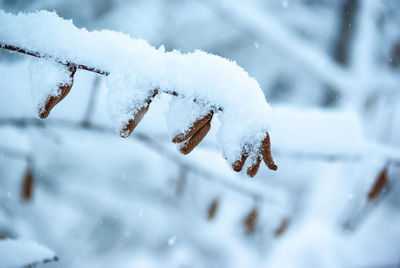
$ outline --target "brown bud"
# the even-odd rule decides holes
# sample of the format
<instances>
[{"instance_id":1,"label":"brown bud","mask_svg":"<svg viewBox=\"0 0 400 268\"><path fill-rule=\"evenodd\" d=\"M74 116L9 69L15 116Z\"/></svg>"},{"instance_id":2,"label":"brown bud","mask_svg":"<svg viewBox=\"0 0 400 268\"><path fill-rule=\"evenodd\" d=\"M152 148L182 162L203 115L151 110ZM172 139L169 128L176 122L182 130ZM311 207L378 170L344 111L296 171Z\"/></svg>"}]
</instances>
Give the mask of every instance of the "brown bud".
<instances>
[{"instance_id":1,"label":"brown bud","mask_svg":"<svg viewBox=\"0 0 400 268\"><path fill-rule=\"evenodd\" d=\"M175 143L180 143L187 140L188 139L198 132L202 127L212 120L213 115L213 111L210 111L207 115L193 123L192 125L187 132L183 133L180 133L173 138L172 142Z\"/></svg>"},{"instance_id":2,"label":"brown bud","mask_svg":"<svg viewBox=\"0 0 400 268\"><path fill-rule=\"evenodd\" d=\"M208 210L208 220L210 220L214 219L218 209L219 205L219 200L220 199L216 198L210 203Z\"/></svg>"},{"instance_id":3,"label":"brown bud","mask_svg":"<svg viewBox=\"0 0 400 268\"><path fill-rule=\"evenodd\" d=\"M258 209L255 207L254 207L245 218L244 221L244 226L247 234L255 233L253 232L255 231L258 218Z\"/></svg>"},{"instance_id":4,"label":"brown bud","mask_svg":"<svg viewBox=\"0 0 400 268\"><path fill-rule=\"evenodd\" d=\"M186 155L188 154L202 141L209 131L211 127L211 122L209 121L195 133L180 149L181 152Z\"/></svg>"},{"instance_id":5,"label":"brown bud","mask_svg":"<svg viewBox=\"0 0 400 268\"><path fill-rule=\"evenodd\" d=\"M259 157L257 157L256 161L252 166L247 169L247 175L252 178L253 177L256 175L259 169L261 161L261 158Z\"/></svg>"},{"instance_id":6,"label":"brown bud","mask_svg":"<svg viewBox=\"0 0 400 268\"><path fill-rule=\"evenodd\" d=\"M24 178L22 183L21 192L21 199L24 201L28 201L32 199L33 195L34 180L34 176L32 170L29 168L28 168L25 173Z\"/></svg>"},{"instance_id":7,"label":"brown bud","mask_svg":"<svg viewBox=\"0 0 400 268\"><path fill-rule=\"evenodd\" d=\"M144 116L147 112L149 108L149 104L145 104L147 105L143 107L135 114L134 118L129 120L128 122L120 132L120 136L123 138L125 138L129 137L138 124L140 123Z\"/></svg>"},{"instance_id":8,"label":"brown bud","mask_svg":"<svg viewBox=\"0 0 400 268\"><path fill-rule=\"evenodd\" d=\"M387 171L387 167L384 167L375 180L375 181L367 196L368 201L372 201L376 199L380 194L386 185L387 185L388 181Z\"/></svg>"},{"instance_id":9,"label":"brown bud","mask_svg":"<svg viewBox=\"0 0 400 268\"><path fill-rule=\"evenodd\" d=\"M70 74L71 82L67 84L59 85L60 94L57 96L50 96L46 101L45 105L39 111L39 117L42 119L47 118L54 107L67 96L71 89L73 85L74 75L76 71L76 67L72 66L74 67L69 67L68 71L72 73Z\"/></svg>"},{"instance_id":10,"label":"brown bud","mask_svg":"<svg viewBox=\"0 0 400 268\"><path fill-rule=\"evenodd\" d=\"M274 162L271 154L271 150L270 137L268 133L267 133L265 138L262 142L262 153L263 159L268 168L272 170L277 170L278 167L276 166Z\"/></svg>"},{"instance_id":11,"label":"brown bud","mask_svg":"<svg viewBox=\"0 0 400 268\"><path fill-rule=\"evenodd\" d=\"M242 169L244 165L247 158L248 158L248 154L246 153L242 153L241 158L240 160L235 161L232 165L233 170L237 172L240 172Z\"/></svg>"},{"instance_id":12,"label":"brown bud","mask_svg":"<svg viewBox=\"0 0 400 268\"><path fill-rule=\"evenodd\" d=\"M125 138L129 137L134 130L141 121L148 110L151 102L153 98L157 95L159 91L155 89L150 97L146 100L146 104L140 109L138 111L134 116L134 118L130 119L120 132L120 137Z\"/></svg>"}]
</instances>

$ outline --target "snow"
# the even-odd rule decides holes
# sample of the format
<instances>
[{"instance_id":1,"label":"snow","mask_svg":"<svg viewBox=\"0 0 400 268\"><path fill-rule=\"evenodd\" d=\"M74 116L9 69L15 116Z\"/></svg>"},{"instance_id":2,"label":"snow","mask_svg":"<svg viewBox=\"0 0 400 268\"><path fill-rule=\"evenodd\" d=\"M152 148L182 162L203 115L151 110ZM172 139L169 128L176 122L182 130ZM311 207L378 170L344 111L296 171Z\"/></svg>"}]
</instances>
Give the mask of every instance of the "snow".
<instances>
[{"instance_id":1,"label":"snow","mask_svg":"<svg viewBox=\"0 0 400 268\"><path fill-rule=\"evenodd\" d=\"M143 40L133 39L122 33L105 30L89 32L85 29L79 29L74 26L71 20L64 20L52 12L41 11L33 13L21 13L15 15L0 10L0 40L9 44L31 51L35 51L44 56L50 56L55 60L63 63L74 62L103 70L110 73L106 83L109 90L109 110L117 131L121 131L125 125L135 114L139 109L146 105L145 101L151 94L153 89L157 89L163 92L175 92L186 99L191 100L196 99L200 103L213 108L216 112L221 108L220 116L221 126L219 139L225 156L230 164L239 159L244 148L254 154L250 158L258 155L261 142L270 128L271 110L257 81L249 76L247 72L235 63L221 57L198 50L185 54L175 51L165 52L163 47L156 49ZM50 94L57 94L49 90L46 82L45 89L39 89L35 95L35 101L39 102L44 100L42 92ZM186 108L175 110L175 115L192 112ZM54 73L62 74L61 70Z\"/></svg>"},{"instance_id":2,"label":"snow","mask_svg":"<svg viewBox=\"0 0 400 268\"><path fill-rule=\"evenodd\" d=\"M37 58L33 58L29 67L30 71L30 76L31 92L34 106L38 112L42 112L44 110L44 106L47 100L52 96L56 97L60 95L61 93L59 86L67 85L71 83L72 78L70 76L71 73L68 71L68 67L61 65L57 63L52 60Z\"/></svg>"},{"instance_id":3,"label":"snow","mask_svg":"<svg viewBox=\"0 0 400 268\"><path fill-rule=\"evenodd\" d=\"M49 249L45 247L34 242L28 241L5 239L7 240L0 240L0 268L16 268L26 266L32 264L38 263L55 258L55 253Z\"/></svg>"},{"instance_id":4,"label":"snow","mask_svg":"<svg viewBox=\"0 0 400 268\"><path fill-rule=\"evenodd\" d=\"M171 98L169 102L169 107L166 113L167 127L168 125L169 132L171 139L180 134L186 134L194 122L206 116L213 108L205 103L200 104L191 100L180 98Z\"/></svg>"},{"instance_id":5,"label":"snow","mask_svg":"<svg viewBox=\"0 0 400 268\"><path fill-rule=\"evenodd\" d=\"M143 107L147 104L146 101L153 93L154 87L149 86L145 83L140 83L133 77L124 77L117 72L113 72L106 81L107 86L109 89L107 103L108 101L108 111L111 118L117 131L120 132L128 122L129 120L134 118L135 114ZM128 83L130 87L126 87Z\"/></svg>"}]
</instances>

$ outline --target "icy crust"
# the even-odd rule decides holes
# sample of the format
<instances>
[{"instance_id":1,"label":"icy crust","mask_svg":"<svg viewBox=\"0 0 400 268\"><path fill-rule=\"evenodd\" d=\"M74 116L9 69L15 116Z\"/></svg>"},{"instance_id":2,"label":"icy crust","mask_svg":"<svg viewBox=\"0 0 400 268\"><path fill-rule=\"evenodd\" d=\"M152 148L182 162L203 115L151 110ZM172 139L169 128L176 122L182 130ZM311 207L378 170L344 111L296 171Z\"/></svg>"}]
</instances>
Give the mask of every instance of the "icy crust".
<instances>
[{"instance_id":1,"label":"icy crust","mask_svg":"<svg viewBox=\"0 0 400 268\"><path fill-rule=\"evenodd\" d=\"M156 49L143 40L133 39L124 34L106 30L89 32L85 29L77 29L70 20L64 20L52 12L42 11L34 13L22 13L15 15L0 11L0 42L5 41L9 44L36 51L44 55L51 55L61 62L74 62L110 72L106 82L109 89L109 108L110 114L118 130L142 107L146 105L145 100L157 89L161 92L175 92L189 101L195 99L207 107L211 107L220 114L221 127L219 137L226 158L231 163L238 159L243 151L243 146L248 150L258 148L270 127L271 110L257 81L250 77L246 71L233 62L218 56L199 51L183 54L177 51L165 52L163 47ZM204 111L188 102L184 105L177 101L171 103L172 107L167 116L178 120L168 120L173 133L189 127L193 118L201 115Z\"/></svg>"},{"instance_id":2,"label":"icy crust","mask_svg":"<svg viewBox=\"0 0 400 268\"><path fill-rule=\"evenodd\" d=\"M59 86L70 84L71 82L70 72L68 71L68 67L62 65L51 60L39 58L33 58L29 66L30 74L31 93L33 102L35 109L40 113L44 108L46 101L52 96L59 96L61 93Z\"/></svg>"}]
</instances>

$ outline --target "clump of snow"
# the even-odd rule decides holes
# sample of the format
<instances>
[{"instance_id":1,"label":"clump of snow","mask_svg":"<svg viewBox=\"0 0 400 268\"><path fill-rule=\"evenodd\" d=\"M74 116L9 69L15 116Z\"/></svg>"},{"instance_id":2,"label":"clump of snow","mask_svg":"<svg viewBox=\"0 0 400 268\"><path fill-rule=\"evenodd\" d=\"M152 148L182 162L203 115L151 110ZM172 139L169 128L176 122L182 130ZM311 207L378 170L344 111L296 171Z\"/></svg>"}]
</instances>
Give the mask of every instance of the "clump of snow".
<instances>
[{"instance_id":1,"label":"clump of snow","mask_svg":"<svg viewBox=\"0 0 400 268\"><path fill-rule=\"evenodd\" d=\"M53 96L55 97L60 95L61 93L59 86L67 85L71 83L71 79L70 74L67 67L48 59L37 58L33 58L31 61L29 69L30 69L30 76L31 92L34 105L38 112L42 112L44 108L46 102L49 98Z\"/></svg>"},{"instance_id":2,"label":"clump of snow","mask_svg":"<svg viewBox=\"0 0 400 268\"><path fill-rule=\"evenodd\" d=\"M106 84L109 89L107 101L108 101L108 110L111 118L117 131L120 132L128 122L131 119L133 119L137 112L143 107L147 105L146 101L153 93L152 87L135 79L135 77L124 77L118 72L112 72L106 81ZM130 86L126 87L128 83Z\"/></svg>"},{"instance_id":3,"label":"clump of snow","mask_svg":"<svg viewBox=\"0 0 400 268\"><path fill-rule=\"evenodd\" d=\"M205 103L201 104L192 100L185 99L181 98L172 98L169 103L169 107L166 114L167 124L171 137L172 138L180 134L186 134L194 122L206 116L212 109L210 105Z\"/></svg>"},{"instance_id":4,"label":"clump of snow","mask_svg":"<svg viewBox=\"0 0 400 268\"><path fill-rule=\"evenodd\" d=\"M270 128L271 114L271 110L259 85L255 79L249 77L248 73L235 63L224 58L198 50L192 53L182 54L176 51L166 53L166 69L160 82L160 87L170 91L175 91L189 99L195 100L217 107L223 108L223 111L219 113L221 125L219 135L219 140L229 164L240 158L243 147L253 147L258 148L266 133ZM180 111L183 113L188 113L188 111Z\"/></svg>"},{"instance_id":5,"label":"clump of snow","mask_svg":"<svg viewBox=\"0 0 400 268\"><path fill-rule=\"evenodd\" d=\"M7 240L0 240L0 268L9 268L24 267L33 264L40 263L46 260L51 260L56 257L54 252L47 248L34 242L17 240L5 239Z\"/></svg>"},{"instance_id":6,"label":"clump of snow","mask_svg":"<svg viewBox=\"0 0 400 268\"><path fill-rule=\"evenodd\" d=\"M0 41L49 56L60 62L73 62L96 68L110 73L107 79L107 86L109 90L109 111L118 132L139 109L146 105L146 101L154 89L167 93L174 92L189 101L195 100L208 108L213 107L216 112L222 109L220 116L221 128L218 136L225 156L230 164L239 159L244 150L250 153L250 159L255 159L262 141L270 128L271 110L257 81L249 76L247 72L234 62L221 57L197 50L192 53L184 54L177 51L165 52L163 47L156 49L143 40L133 39L124 34L106 30L90 32L85 29L77 29L70 20L64 20L52 12L42 11L34 13L22 13L15 15L0 11ZM192 105L183 105L179 102L171 102L172 106L179 104L178 108L171 107L169 115L183 120L181 125L172 123L173 132L184 129L190 120L203 114ZM188 118L182 119L186 114Z\"/></svg>"}]
</instances>

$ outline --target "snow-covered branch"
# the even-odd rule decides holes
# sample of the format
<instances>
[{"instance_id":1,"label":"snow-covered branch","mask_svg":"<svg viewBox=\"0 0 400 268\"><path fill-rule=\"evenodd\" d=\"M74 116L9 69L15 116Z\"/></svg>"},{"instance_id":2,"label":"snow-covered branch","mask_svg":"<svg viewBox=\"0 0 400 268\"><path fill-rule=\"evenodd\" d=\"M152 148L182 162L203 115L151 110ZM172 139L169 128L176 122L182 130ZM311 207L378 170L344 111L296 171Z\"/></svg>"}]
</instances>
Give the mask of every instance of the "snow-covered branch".
<instances>
[{"instance_id":1,"label":"snow-covered branch","mask_svg":"<svg viewBox=\"0 0 400 268\"><path fill-rule=\"evenodd\" d=\"M140 132L136 132L133 138L144 144L149 148L171 160L181 167L197 175L201 179L215 183L220 185L227 189L249 197L259 202L278 203L281 201L274 191L269 191L265 188L261 191L249 184L238 181L234 181L229 178L225 178L191 162L182 160L176 153L168 149L162 144L158 142L144 133ZM114 135L114 131L112 128L102 125L94 123L90 123L83 125L81 123L70 120L56 119L51 119L44 121L34 118L6 118L4 119L0 119L0 126L13 126L19 128L25 128L29 127L40 128L50 127L68 129L78 129ZM16 154L25 158L31 158L28 153L22 152L9 148L4 148L0 147L0 152L13 156Z\"/></svg>"},{"instance_id":2,"label":"snow-covered branch","mask_svg":"<svg viewBox=\"0 0 400 268\"><path fill-rule=\"evenodd\" d=\"M26 267L35 267L40 264L58 261L58 258L53 251L45 247L34 242L28 241L5 239L7 240L0 240L0 266L3 267L13 268Z\"/></svg>"},{"instance_id":3,"label":"snow-covered branch","mask_svg":"<svg viewBox=\"0 0 400 268\"><path fill-rule=\"evenodd\" d=\"M172 100L167 115L173 142L180 143L180 151L185 154L190 153L208 133L213 115L218 113L221 124L219 139L226 159L235 171L241 171L246 162L247 173L251 178L257 174L262 158L270 170L277 170L271 155L269 130L271 123L271 110L258 83L234 62L202 51L185 54L176 51L168 52L162 47L156 49L143 40L135 40L124 34L106 30L89 32L85 29L78 29L69 21L63 20L54 13L41 11L42 12L14 15L0 11L0 47L44 59L32 61L30 70L34 101L41 118L46 118L53 107L66 97L72 87L75 70L81 69L106 75L107 79L109 110L115 127L122 137L129 136L148 110L152 99L161 93L165 93L180 97ZM56 65L60 62L65 68Z\"/></svg>"},{"instance_id":4,"label":"snow-covered branch","mask_svg":"<svg viewBox=\"0 0 400 268\"><path fill-rule=\"evenodd\" d=\"M74 66L78 69L80 69L96 73L102 75L109 75L109 72L92 67L81 64L73 63L75 62L65 61L61 61L54 57L50 55L44 54L42 54L38 52L32 51L8 44L4 42L0 42L0 48L20 53L39 58L46 58L51 59L55 61L60 64L70 67Z\"/></svg>"}]
</instances>

